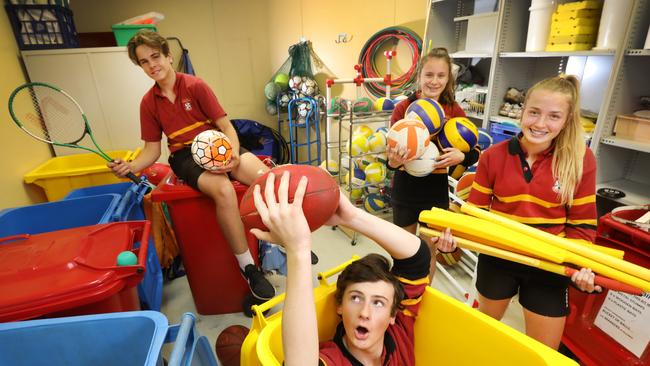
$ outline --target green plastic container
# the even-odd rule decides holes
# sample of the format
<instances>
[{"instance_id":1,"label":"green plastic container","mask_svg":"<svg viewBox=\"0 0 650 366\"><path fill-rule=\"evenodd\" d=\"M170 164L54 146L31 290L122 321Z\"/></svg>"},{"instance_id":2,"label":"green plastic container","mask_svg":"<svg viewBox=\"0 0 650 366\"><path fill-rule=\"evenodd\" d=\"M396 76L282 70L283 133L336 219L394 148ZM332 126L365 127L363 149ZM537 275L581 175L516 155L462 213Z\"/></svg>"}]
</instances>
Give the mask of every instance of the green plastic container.
<instances>
[{"instance_id":1,"label":"green plastic container","mask_svg":"<svg viewBox=\"0 0 650 366\"><path fill-rule=\"evenodd\" d=\"M111 26L118 46L127 46L128 42L138 30L143 29L150 29L157 32L157 28L152 24L139 24L135 25L121 24L115 24Z\"/></svg>"}]
</instances>

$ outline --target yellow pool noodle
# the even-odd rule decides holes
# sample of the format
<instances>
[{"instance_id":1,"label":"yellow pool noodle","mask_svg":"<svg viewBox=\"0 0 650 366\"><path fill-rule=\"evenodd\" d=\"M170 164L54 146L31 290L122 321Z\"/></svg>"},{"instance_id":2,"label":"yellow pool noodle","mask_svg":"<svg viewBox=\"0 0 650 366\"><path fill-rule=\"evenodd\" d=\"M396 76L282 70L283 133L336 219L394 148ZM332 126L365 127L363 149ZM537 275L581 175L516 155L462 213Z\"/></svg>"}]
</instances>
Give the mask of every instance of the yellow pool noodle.
<instances>
[{"instance_id":1,"label":"yellow pool noodle","mask_svg":"<svg viewBox=\"0 0 650 366\"><path fill-rule=\"evenodd\" d=\"M561 275L570 277L564 265L557 264L515 253L463 238L455 237L456 242L459 247L518 263L537 268ZM426 235L433 236L440 236L442 232L426 228L420 228L420 232ZM623 291L637 295L641 294L635 285L633 289L629 288L625 288ZM632 285L624 281L620 281L620 282L630 286ZM626 273L624 278L628 280ZM623 290L620 286L617 290Z\"/></svg>"},{"instance_id":2,"label":"yellow pool noodle","mask_svg":"<svg viewBox=\"0 0 650 366\"><path fill-rule=\"evenodd\" d=\"M470 216L436 208L429 210L422 211L419 216L419 221L430 224L442 229L447 227L451 228L453 232L458 232L470 234L472 239L478 239L482 238L491 242L500 243L510 248L542 258L547 259L552 262L561 263L565 261L568 251L562 249L512 230L485 220Z\"/></svg>"},{"instance_id":3,"label":"yellow pool noodle","mask_svg":"<svg viewBox=\"0 0 650 366\"><path fill-rule=\"evenodd\" d=\"M517 232L539 240L555 245L556 247L565 249L571 252L590 259L595 263L601 263L608 266L644 280L644 282L650 281L650 270L640 266L598 251L594 249L551 234L527 225L487 211L479 208L470 204L463 204L461 207L461 212L498 224ZM596 271L601 271L590 265L584 265ZM606 277L615 278L603 272L601 272ZM646 291L649 289L637 285ZM573 262L579 265L584 264Z\"/></svg>"}]
</instances>

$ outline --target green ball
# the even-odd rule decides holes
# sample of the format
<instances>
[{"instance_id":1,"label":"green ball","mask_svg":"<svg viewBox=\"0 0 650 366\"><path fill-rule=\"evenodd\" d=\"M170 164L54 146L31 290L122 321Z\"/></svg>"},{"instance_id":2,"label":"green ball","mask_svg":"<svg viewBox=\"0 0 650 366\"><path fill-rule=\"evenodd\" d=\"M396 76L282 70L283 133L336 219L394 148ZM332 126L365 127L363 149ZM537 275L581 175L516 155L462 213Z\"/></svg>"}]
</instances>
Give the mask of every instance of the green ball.
<instances>
[{"instance_id":1,"label":"green ball","mask_svg":"<svg viewBox=\"0 0 650 366\"><path fill-rule=\"evenodd\" d=\"M283 73L278 73L275 77L274 81L281 89L281 91L284 91L288 89L289 76L287 74Z\"/></svg>"},{"instance_id":2,"label":"green ball","mask_svg":"<svg viewBox=\"0 0 650 366\"><path fill-rule=\"evenodd\" d=\"M267 99L267 100L271 101L275 101L278 94L281 90L280 86L274 82L270 82L265 85L264 92Z\"/></svg>"},{"instance_id":3,"label":"green ball","mask_svg":"<svg viewBox=\"0 0 650 366\"><path fill-rule=\"evenodd\" d=\"M129 266L136 265L138 261L137 257L133 252L129 251L122 251L117 257L117 266Z\"/></svg>"}]
</instances>

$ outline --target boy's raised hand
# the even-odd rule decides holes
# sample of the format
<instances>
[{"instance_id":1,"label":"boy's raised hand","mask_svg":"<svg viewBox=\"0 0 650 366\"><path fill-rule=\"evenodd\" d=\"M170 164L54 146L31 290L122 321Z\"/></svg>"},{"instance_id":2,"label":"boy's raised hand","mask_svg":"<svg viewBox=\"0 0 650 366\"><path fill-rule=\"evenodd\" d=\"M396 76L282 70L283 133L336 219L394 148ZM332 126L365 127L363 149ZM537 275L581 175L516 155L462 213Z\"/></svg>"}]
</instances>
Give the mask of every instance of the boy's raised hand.
<instances>
[{"instance_id":1,"label":"boy's raised hand","mask_svg":"<svg viewBox=\"0 0 650 366\"><path fill-rule=\"evenodd\" d=\"M346 196L341 192L339 192L339 203L337 209L332 216L325 224L329 226L344 225L347 223L351 222L354 218L358 209L354 206Z\"/></svg>"},{"instance_id":2,"label":"boy's raised hand","mask_svg":"<svg viewBox=\"0 0 650 366\"><path fill-rule=\"evenodd\" d=\"M282 175L277 198L274 191L275 185L275 174L269 173L264 190L265 199L262 198L260 185L255 185L253 194L255 206L263 222L270 231L266 232L258 229L252 229L251 233L261 240L282 244L288 251L311 250L311 233L302 209L302 204L308 181L306 177L302 176L295 192L293 202L289 204L289 185L290 173L286 170Z\"/></svg>"}]
</instances>

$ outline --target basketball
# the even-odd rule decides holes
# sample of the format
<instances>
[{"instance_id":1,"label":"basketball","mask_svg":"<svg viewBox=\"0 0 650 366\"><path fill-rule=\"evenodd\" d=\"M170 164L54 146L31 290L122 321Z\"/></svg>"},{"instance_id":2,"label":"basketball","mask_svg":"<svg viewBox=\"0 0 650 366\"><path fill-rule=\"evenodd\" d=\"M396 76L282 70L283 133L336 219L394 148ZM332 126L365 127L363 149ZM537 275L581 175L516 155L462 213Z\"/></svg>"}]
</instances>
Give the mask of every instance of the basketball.
<instances>
[{"instance_id":1,"label":"basketball","mask_svg":"<svg viewBox=\"0 0 650 366\"><path fill-rule=\"evenodd\" d=\"M353 131L353 136L358 135L362 135L366 138L370 137L373 133L372 129L366 125L364 124L365 125L360 125L356 127Z\"/></svg>"},{"instance_id":2,"label":"basketball","mask_svg":"<svg viewBox=\"0 0 650 366\"><path fill-rule=\"evenodd\" d=\"M455 117L446 122L441 133L439 134L438 139L442 148L454 147L465 153L466 153L475 147L478 142L478 129L475 124L465 117Z\"/></svg>"},{"instance_id":3,"label":"basketball","mask_svg":"<svg viewBox=\"0 0 650 366\"><path fill-rule=\"evenodd\" d=\"M377 162L375 162L368 165L364 170L366 182L374 184L383 182L386 177L386 168L384 164Z\"/></svg>"},{"instance_id":4,"label":"basketball","mask_svg":"<svg viewBox=\"0 0 650 366\"><path fill-rule=\"evenodd\" d=\"M380 97L375 101L374 105L374 109L377 111L389 111L394 110L395 106L392 100L384 97Z\"/></svg>"},{"instance_id":5,"label":"basketball","mask_svg":"<svg viewBox=\"0 0 650 366\"><path fill-rule=\"evenodd\" d=\"M369 151L369 147L368 140L366 136L362 134L353 135L352 140L350 140L349 152L353 156L364 154Z\"/></svg>"},{"instance_id":6,"label":"basketball","mask_svg":"<svg viewBox=\"0 0 650 366\"><path fill-rule=\"evenodd\" d=\"M382 152L386 150L386 136L384 133L380 132L374 132L369 138L368 136L368 140L369 150L372 152L377 153Z\"/></svg>"},{"instance_id":7,"label":"basketball","mask_svg":"<svg viewBox=\"0 0 650 366\"><path fill-rule=\"evenodd\" d=\"M441 105L435 100L427 98L422 98L411 103L407 108L405 114L405 118L412 119L416 119L422 121L426 126L430 134L433 135L437 134L442 128L445 123L445 114Z\"/></svg>"},{"instance_id":8,"label":"basketball","mask_svg":"<svg viewBox=\"0 0 650 366\"><path fill-rule=\"evenodd\" d=\"M256 228L263 230L267 230L261 219L254 205L253 190L255 185L260 185L262 197L264 197L266 180L270 172L276 174L275 185L276 200L282 174L288 170L291 174L289 184L289 203L293 202L294 194L301 177L305 176L309 179L303 200L302 209L312 232L325 223L337 209L339 200L339 189L335 180L328 172L316 166L302 165L282 165L274 168L270 171L259 177L253 182L245 193L240 204L240 213L244 224L247 229Z\"/></svg>"},{"instance_id":9,"label":"basketball","mask_svg":"<svg viewBox=\"0 0 650 366\"><path fill-rule=\"evenodd\" d=\"M367 212L372 213L376 213L382 210L386 207L386 202L382 196L377 193L370 193L365 197L364 202L364 208Z\"/></svg>"},{"instance_id":10,"label":"basketball","mask_svg":"<svg viewBox=\"0 0 650 366\"><path fill-rule=\"evenodd\" d=\"M233 325L224 329L218 336L215 345L215 351L221 365L226 366L236 366L240 365L241 348L244 341L249 332L249 328L241 325Z\"/></svg>"},{"instance_id":11,"label":"basketball","mask_svg":"<svg viewBox=\"0 0 650 366\"><path fill-rule=\"evenodd\" d=\"M366 97L362 97L354 101L352 109L353 109L353 112L357 113L361 113L370 112L372 108L373 103L370 99Z\"/></svg>"},{"instance_id":12,"label":"basketball","mask_svg":"<svg viewBox=\"0 0 650 366\"><path fill-rule=\"evenodd\" d=\"M492 137L486 129L480 128L478 130L478 143L477 143L482 151L484 151L493 144L493 139Z\"/></svg>"},{"instance_id":13,"label":"basketball","mask_svg":"<svg viewBox=\"0 0 650 366\"><path fill-rule=\"evenodd\" d=\"M404 163L404 168L406 172L410 175L417 177L422 177L431 174L435 162L435 158L439 156L439 151L437 147L432 143L427 147L422 155L418 158Z\"/></svg>"},{"instance_id":14,"label":"basketball","mask_svg":"<svg viewBox=\"0 0 650 366\"><path fill-rule=\"evenodd\" d=\"M436 255L436 260L441 264L448 266L454 265L458 262L459 262L462 255L462 251L461 250L457 250L451 253L446 253L438 252Z\"/></svg>"},{"instance_id":15,"label":"basketball","mask_svg":"<svg viewBox=\"0 0 650 366\"><path fill-rule=\"evenodd\" d=\"M408 158L421 156L426 147L430 145L429 134L428 130L422 121L410 119L404 119L395 123L390 129L387 136L387 145L393 148L398 148L403 147L409 150Z\"/></svg>"}]
</instances>

